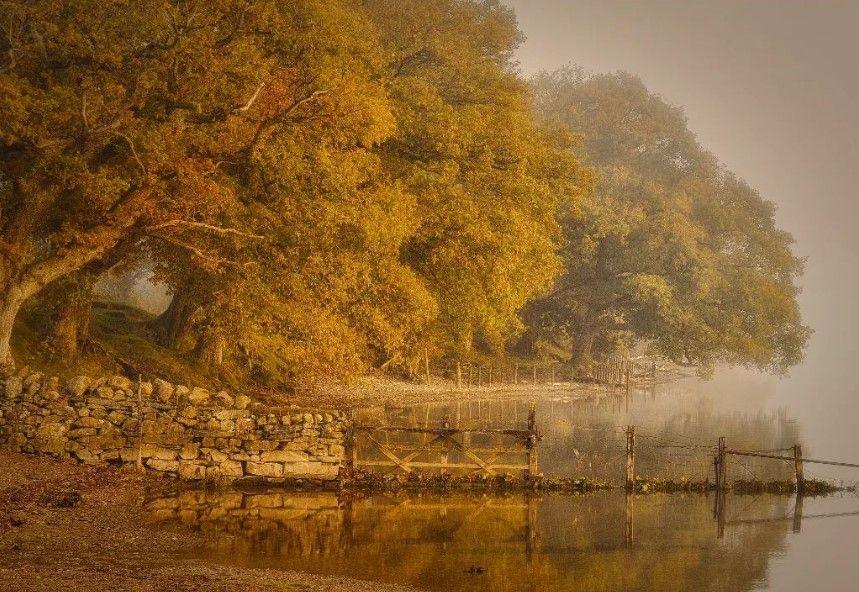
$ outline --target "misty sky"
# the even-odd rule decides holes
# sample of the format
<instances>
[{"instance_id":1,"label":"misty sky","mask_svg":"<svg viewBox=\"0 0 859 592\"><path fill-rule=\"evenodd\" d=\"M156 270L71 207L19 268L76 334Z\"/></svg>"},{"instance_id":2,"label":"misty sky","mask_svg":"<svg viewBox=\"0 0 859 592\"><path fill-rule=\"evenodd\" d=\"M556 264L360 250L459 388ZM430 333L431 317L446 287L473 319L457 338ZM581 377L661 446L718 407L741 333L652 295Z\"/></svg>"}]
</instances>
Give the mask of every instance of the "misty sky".
<instances>
[{"instance_id":1,"label":"misty sky","mask_svg":"<svg viewBox=\"0 0 859 592\"><path fill-rule=\"evenodd\" d=\"M855 376L859 362L859 246L857 190L859 175L859 67L859 2L839 1L734 0L625 2L609 0L506 0L516 11L527 40L518 54L523 74L574 63L596 72L623 70L638 74L649 88L674 104L684 106L692 129L705 147L717 155L728 167L777 204L779 225L796 236L796 252L808 258L801 303L806 322L816 330L804 364L776 385L776 403L787 405L801 423L813 455L859 463L859 402ZM844 478L859 478L854 470L842 474Z\"/></svg>"}]
</instances>

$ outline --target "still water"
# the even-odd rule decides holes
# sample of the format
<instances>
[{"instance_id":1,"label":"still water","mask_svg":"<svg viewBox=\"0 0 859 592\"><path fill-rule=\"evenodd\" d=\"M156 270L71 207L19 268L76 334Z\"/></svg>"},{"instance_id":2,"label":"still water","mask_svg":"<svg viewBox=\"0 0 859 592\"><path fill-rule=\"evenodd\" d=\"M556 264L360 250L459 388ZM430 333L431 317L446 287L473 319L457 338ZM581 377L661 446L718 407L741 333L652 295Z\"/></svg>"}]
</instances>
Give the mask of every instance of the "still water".
<instances>
[{"instance_id":1,"label":"still water","mask_svg":"<svg viewBox=\"0 0 859 592\"><path fill-rule=\"evenodd\" d=\"M713 496L674 494L639 495L628 500L621 492L606 492L574 496L551 495L542 497L404 496L376 496L354 501L339 500L336 494L184 492L175 496L148 500L147 507L152 522L200 530L209 542L203 559L246 566L290 569L410 585L426 590L497 591L640 591L855 590L859 569L854 559L859 548L859 515L829 516L859 511L859 499L853 495L803 500L801 520L794 516L794 498L773 496L728 496L724 530L721 538L712 515Z\"/></svg>"},{"instance_id":2,"label":"still water","mask_svg":"<svg viewBox=\"0 0 859 592\"><path fill-rule=\"evenodd\" d=\"M196 558L247 566L288 569L409 585L425 590L498 591L646 591L705 590L850 591L859 589L859 497L853 494L799 500L789 496L727 496L721 529L713 514L714 495L662 494L627 496L619 490L580 495L486 495L391 494L352 499L330 493L186 491L146 500L147 515L154 526L200 530L208 544ZM694 388L678 385L599 399L579 399L558 389L542 394L537 401L537 420L543 439L539 448L540 470L546 474L587 477L621 483L625 460L625 425L637 425L637 474L657 477L704 479L711 469L712 446L721 434L737 449L780 449L802 441L800 426L783 410L721 408ZM403 426L520 427L527 417L529 401L498 398L478 402L440 403L402 409L365 409L358 415L361 422ZM789 462L748 459L729 463L729 478L789 478L793 473Z\"/></svg>"}]
</instances>

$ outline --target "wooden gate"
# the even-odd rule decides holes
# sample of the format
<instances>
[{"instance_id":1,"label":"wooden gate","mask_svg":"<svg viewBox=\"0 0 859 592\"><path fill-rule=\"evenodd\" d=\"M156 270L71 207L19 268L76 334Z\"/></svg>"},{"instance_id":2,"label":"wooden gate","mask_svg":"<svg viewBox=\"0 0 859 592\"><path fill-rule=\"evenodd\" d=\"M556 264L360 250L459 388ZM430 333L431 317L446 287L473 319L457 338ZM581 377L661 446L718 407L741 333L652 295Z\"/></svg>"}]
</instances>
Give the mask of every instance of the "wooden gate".
<instances>
[{"instance_id":1,"label":"wooden gate","mask_svg":"<svg viewBox=\"0 0 859 592\"><path fill-rule=\"evenodd\" d=\"M416 472L463 472L467 474L483 474L489 476L500 474L522 472L524 479L531 479L537 476L537 443L540 437L536 429L535 408L532 403L528 416L527 425L524 429L465 429L452 426L447 420L439 427L419 427L352 425L349 456L352 467L376 470L392 469L409 473Z\"/></svg>"}]
</instances>

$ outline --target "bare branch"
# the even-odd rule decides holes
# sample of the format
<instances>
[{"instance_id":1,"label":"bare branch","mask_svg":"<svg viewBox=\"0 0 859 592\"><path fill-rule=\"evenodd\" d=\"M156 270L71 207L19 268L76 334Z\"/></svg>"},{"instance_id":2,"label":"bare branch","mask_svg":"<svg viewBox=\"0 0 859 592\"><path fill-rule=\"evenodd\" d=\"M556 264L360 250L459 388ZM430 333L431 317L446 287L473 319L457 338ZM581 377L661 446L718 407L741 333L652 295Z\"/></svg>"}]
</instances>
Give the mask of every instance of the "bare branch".
<instances>
[{"instance_id":1,"label":"bare branch","mask_svg":"<svg viewBox=\"0 0 859 592\"><path fill-rule=\"evenodd\" d=\"M188 251L202 260L216 266L228 265L237 267L243 265L236 261L210 255L199 248L183 241L180 241L172 237L163 235L156 235L159 239Z\"/></svg>"},{"instance_id":2,"label":"bare branch","mask_svg":"<svg viewBox=\"0 0 859 592\"><path fill-rule=\"evenodd\" d=\"M302 98L295 101L291 104L275 118L267 119L262 121L257 128L252 139L245 148L244 151L250 153L257 145L261 140L264 133L272 127L282 122L298 109L304 105L330 92L326 89L321 90L317 90Z\"/></svg>"},{"instance_id":3,"label":"bare branch","mask_svg":"<svg viewBox=\"0 0 859 592\"><path fill-rule=\"evenodd\" d=\"M85 132L89 130L89 125L87 111L87 102L86 91L83 90L81 100L81 115L83 123L84 128Z\"/></svg>"},{"instance_id":4,"label":"bare branch","mask_svg":"<svg viewBox=\"0 0 859 592\"><path fill-rule=\"evenodd\" d=\"M123 138L127 143L131 151L133 156L140 168L142 172L144 177L148 175L148 171L140 158L136 150L133 140L127 135L121 132L113 131L113 135Z\"/></svg>"},{"instance_id":5,"label":"bare branch","mask_svg":"<svg viewBox=\"0 0 859 592\"><path fill-rule=\"evenodd\" d=\"M256 100L265 85L265 82L261 82L253 94L247 102L243 106L235 108L232 111L233 114L242 113L248 111Z\"/></svg>"},{"instance_id":6,"label":"bare branch","mask_svg":"<svg viewBox=\"0 0 859 592\"><path fill-rule=\"evenodd\" d=\"M231 227L222 227L199 222L179 219L175 219L159 223L155 225L148 227L148 231L160 230L171 227L178 226L184 226L213 232L219 234L230 234L247 238L258 239L265 239L265 235L259 235L247 233Z\"/></svg>"}]
</instances>

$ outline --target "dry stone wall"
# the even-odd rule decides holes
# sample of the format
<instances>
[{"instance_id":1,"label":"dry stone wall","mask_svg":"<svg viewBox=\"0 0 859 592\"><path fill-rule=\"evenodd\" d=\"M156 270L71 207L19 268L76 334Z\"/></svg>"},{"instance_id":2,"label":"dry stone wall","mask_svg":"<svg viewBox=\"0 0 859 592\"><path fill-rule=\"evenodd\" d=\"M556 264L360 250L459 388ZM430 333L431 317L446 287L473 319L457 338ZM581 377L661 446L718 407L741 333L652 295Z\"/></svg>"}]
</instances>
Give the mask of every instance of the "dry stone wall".
<instances>
[{"instance_id":1,"label":"dry stone wall","mask_svg":"<svg viewBox=\"0 0 859 592\"><path fill-rule=\"evenodd\" d=\"M347 420L342 413L266 407L251 403L249 397L172 384L161 380L136 382L121 376L96 379L80 376L64 381L22 368L16 374L0 377L0 444L16 451L76 459L84 463L138 463L149 469L191 480L258 477L273 481L296 479L335 480L343 461Z\"/></svg>"}]
</instances>

